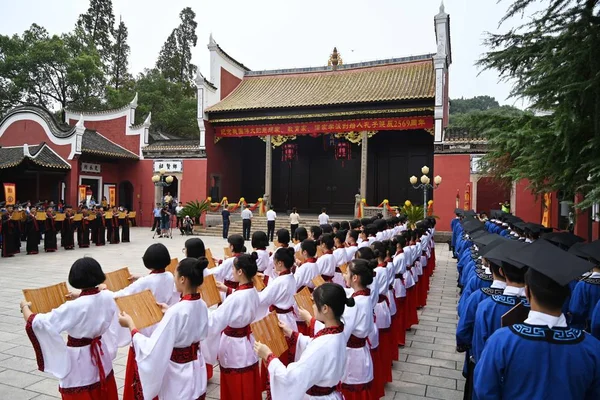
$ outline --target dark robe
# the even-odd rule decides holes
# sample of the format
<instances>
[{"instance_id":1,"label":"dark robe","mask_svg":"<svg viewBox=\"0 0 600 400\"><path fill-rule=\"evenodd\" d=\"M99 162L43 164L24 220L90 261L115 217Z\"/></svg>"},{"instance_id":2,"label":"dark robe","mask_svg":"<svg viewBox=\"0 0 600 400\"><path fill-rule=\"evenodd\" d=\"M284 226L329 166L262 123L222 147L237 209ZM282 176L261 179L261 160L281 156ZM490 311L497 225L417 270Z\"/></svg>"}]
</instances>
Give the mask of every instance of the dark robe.
<instances>
[{"instance_id":1,"label":"dark robe","mask_svg":"<svg viewBox=\"0 0 600 400\"><path fill-rule=\"evenodd\" d=\"M0 232L2 235L2 248L1 257L11 257L16 254L20 252L19 249L16 245L15 234L18 234L18 229L15 229L14 223L18 221L12 221L7 213L1 216L1 223ZM20 237L17 238L20 240Z\"/></svg>"},{"instance_id":2,"label":"dark robe","mask_svg":"<svg viewBox=\"0 0 600 400\"><path fill-rule=\"evenodd\" d=\"M53 252L57 250L57 239L56 234L57 236L56 225L53 215L47 212L47 218L45 222L44 247L46 252Z\"/></svg>"},{"instance_id":3,"label":"dark robe","mask_svg":"<svg viewBox=\"0 0 600 400\"><path fill-rule=\"evenodd\" d=\"M85 218L80 221L80 224L78 228L78 244L80 248L88 248L90 245L90 221L86 219L84 219L88 217L86 216ZM93 220L92 223L94 222Z\"/></svg>"},{"instance_id":4,"label":"dark robe","mask_svg":"<svg viewBox=\"0 0 600 400\"><path fill-rule=\"evenodd\" d=\"M119 226L119 221L118 214L113 214L113 216L109 224L113 224L112 225L111 244L116 244L120 243Z\"/></svg>"},{"instance_id":5,"label":"dark robe","mask_svg":"<svg viewBox=\"0 0 600 400\"><path fill-rule=\"evenodd\" d=\"M95 244L98 240L98 225L100 222L98 218L89 221L89 227L91 234L90 242Z\"/></svg>"},{"instance_id":6,"label":"dark robe","mask_svg":"<svg viewBox=\"0 0 600 400\"><path fill-rule=\"evenodd\" d=\"M72 215L67 213L66 212L65 219L62 223L61 238L61 245L67 250L74 249L74 228L73 224L74 224L73 220L71 219Z\"/></svg>"},{"instance_id":7,"label":"dark robe","mask_svg":"<svg viewBox=\"0 0 600 400\"><path fill-rule=\"evenodd\" d=\"M26 248L27 254L39 254L40 232L40 223L36 219L34 215L28 215L25 224Z\"/></svg>"},{"instance_id":8,"label":"dark robe","mask_svg":"<svg viewBox=\"0 0 600 400\"><path fill-rule=\"evenodd\" d=\"M96 212L96 232L97 232L95 245L100 246L104 246L106 243L105 238L106 232L106 224L104 215L100 212Z\"/></svg>"},{"instance_id":9,"label":"dark robe","mask_svg":"<svg viewBox=\"0 0 600 400\"><path fill-rule=\"evenodd\" d=\"M112 244L113 243L112 238L113 231L112 218L107 220L105 218L106 236L106 240L107 242Z\"/></svg>"},{"instance_id":10,"label":"dark robe","mask_svg":"<svg viewBox=\"0 0 600 400\"><path fill-rule=\"evenodd\" d=\"M130 242L130 234L129 217L126 217L123 219L119 221L123 221L122 230L122 243L126 243Z\"/></svg>"}]
</instances>

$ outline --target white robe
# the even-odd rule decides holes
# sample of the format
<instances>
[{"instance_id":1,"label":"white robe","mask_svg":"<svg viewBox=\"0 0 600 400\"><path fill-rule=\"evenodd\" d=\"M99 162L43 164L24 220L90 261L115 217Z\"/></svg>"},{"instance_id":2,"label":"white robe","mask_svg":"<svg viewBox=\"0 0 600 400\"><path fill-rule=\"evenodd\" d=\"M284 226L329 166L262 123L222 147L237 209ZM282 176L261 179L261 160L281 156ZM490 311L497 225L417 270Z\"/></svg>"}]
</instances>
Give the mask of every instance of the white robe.
<instances>
[{"instance_id":1,"label":"white robe","mask_svg":"<svg viewBox=\"0 0 600 400\"><path fill-rule=\"evenodd\" d=\"M92 339L102 336L101 341L101 347L103 354L101 358L105 376L110 374L113 367L112 363L116 356L118 347L126 344L127 336L121 334L127 330L121 328L118 322L118 310L111 293L103 290L96 294L81 296L75 300L67 302L51 312L32 316L32 324L28 323L26 327L36 353L40 369L53 375L59 379L59 387L64 388L76 388L90 385L99 382L99 371L92 361L90 345L79 347L68 347L60 333L66 332L69 336L79 339L83 338Z\"/></svg>"},{"instance_id":2,"label":"white robe","mask_svg":"<svg viewBox=\"0 0 600 400\"><path fill-rule=\"evenodd\" d=\"M387 267L376 267L375 270L376 275L374 279L376 286L372 286L377 289L377 303L375 307L376 322L378 329L385 329L391 327L391 316L390 309L386 301L379 302L379 296L383 296L387 298L388 284L387 286L388 272Z\"/></svg>"},{"instance_id":3,"label":"white robe","mask_svg":"<svg viewBox=\"0 0 600 400\"><path fill-rule=\"evenodd\" d=\"M258 293L260 303L260 307L255 320L259 320L265 317L269 312L269 307L272 305L282 310L292 309L293 311L286 313L277 313L278 319L289 327L294 331L297 331L296 317L294 308L295 302L294 294L296 293L296 282L294 276L290 273L278 277L272 280L267 287Z\"/></svg>"},{"instance_id":4,"label":"white robe","mask_svg":"<svg viewBox=\"0 0 600 400\"><path fill-rule=\"evenodd\" d=\"M244 368L257 363L258 359L253 349L254 340L253 336L236 338L225 335L222 331L228 326L235 328L241 328L249 325L255 321L259 303L258 292L253 288L248 289L236 290L215 310L209 313L209 329L207 338L202 344L203 353L208 363L215 364L217 357L222 368Z\"/></svg>"},{"instance_id":5,"label":"white robe","mask_svg":"<svg viewBox=\"0 0 600 400\"><path fill-rule=\"evenodd\" d=\"M348 262L346 248L338 248L334 250L333 255L335 259L336 263L336 268ZM342 273L338 272L335 272L333 282L345 287L344 279Z\"/></svg>"},{"instance_id":6,"label":"white robe","mask_svg":"<svg viewBox=\"0 0 600 400\"><path fill-rule=\"evenodd\" d=\"M336 260L333 254L324 254L317 259L317 267L320 275L325 276L334 277L335 273L336 264Z\"/></svg>"},{"instance_id":7,"label":"white robe","mask_svg":"<svg viewBox=\"0 0 600 400\"><path fill-rule=\"evenodd\" d=\"M305 286L310 288L314 288L314 283L313 285L312 279L319 275L319 271L316 263L305 262L296 268L294 275L296 282L296 290L298 290L302 287Z\"/></svg>"},{"instance_id":8,"label":"white robe","mask_svg":"<svg viewBox=\"0 0 600 400\"><path fill-rule=\"evenodd\" d=\"M342 395L337 392L324 396L313 397L305 394L314 385L322 387L335 387L343 377L346 364L346 338L343 332L334 334L326 334L312 339L299 333L296 348L296 361L286 367L279 359L273 359L268 366L272 399L299 400L313 399L318 400L343 400Z\"/></svg>"},{"instance_id":9,"label":"white robe","mask_svg":"<svg viewBox=\"0 0 600 400\"><path fill-rule=\"evenodd\" d=\"M269 252L266 250L256 250L256 252L258 256L257 262L258 272L264 273L264 271L268 268L270 260Z\"/></svg>"},{"instance_id":10,"label":"white robe","mask_svg":"<svg viewBox=\"0 0 600 400\"><path fill-rule=\"evenodd\" d=\"M346 247L347 256L347 260L350 261L353 259L354 259L355 254L359 247L358 245L350 245Z\"/></svg>"},{"instance_id":11,"label":"white robe","mask_svg":"<svg viewBox=\"0 0 600 400\"><path fill-rule=\"evenodd\" d=\"M400 252L393 257L393 264L394 276L402 274L403 278L406 271L405 254ZM403 279L395 278L393 282L395 297L397 298L406 297L406 289L405 285L402 280Z\"/></svg>"},{"instance_id":12,"label":"white robe","mask_svg":"<svg viewBox=\"0 0 600 400\"><path fill-rule=\"evenodd\" d=\"M134 335L132 340L136 356L138 371L145 399L152 399L157 396L161 399L195 400L206 392L207 384L206 366L200 350L196 360L185 363L177 363L170 360L174 348L185 348L206 338L208 330L208 311L206 305L202 299L195 300L183 300L170 307L150 337L144 335L140 333Z\"/></svg>"}]
</instances>

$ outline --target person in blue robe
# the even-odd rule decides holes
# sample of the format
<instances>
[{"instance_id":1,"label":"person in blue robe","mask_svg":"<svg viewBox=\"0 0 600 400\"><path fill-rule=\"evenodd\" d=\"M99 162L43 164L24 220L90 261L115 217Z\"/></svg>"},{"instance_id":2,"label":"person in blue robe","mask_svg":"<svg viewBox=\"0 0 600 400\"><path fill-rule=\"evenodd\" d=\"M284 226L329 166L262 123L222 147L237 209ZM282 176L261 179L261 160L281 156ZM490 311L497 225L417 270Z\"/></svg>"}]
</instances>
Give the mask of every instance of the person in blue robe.
<instances>
[{"instance_id":1,"label":"person in blue robe","mask_svg":"<svg viewBox=\"0 0 600 400\"><path fill-rule=\"evenodd\" d=\"M568 326L561 308L569 292L568 282L593 266L541 239L512 254L511 259L515 262L521 262L529 267L526 276L526 295L531 305L531 311L523 322L498 329L488 340L474 370L474 398L479 400L522 399L570 399L585 400L600 399L600 341L581 330Z\"/></svg>"},{"instance_id":2,"label":"person in blue robe","mask_svg":"<svg viewBox=\"0 0 600 400\"><path fill-rule=\"evenodd\" d=\"M486 341L495 331L501 327L501 317L519 302L523 303L524 306L529 307L527 300L524 295L524 275L527 269L524 265L508 259L509 253L498 253L491 256L488 254L488 260L491 264L495 264L500 267L500 273L505 279L506 283L506 287L501 295L493 295L481 302L478 307L476 312L472 346L472 356L475 363L479 360ZM513 245L529 246L528 245L516 242L512 242Z\"/></svg>"},{"instance_id":3,"label":"person in blue robe","mask_svg":"<svg viewBox=\"0 0 600 400\"><path fill-rule=\"evenodd\" d=\"M569 249L569 253L586 259L595 264L590 275L579 280L571 294L569 306L569 312L571 315L571 321L570 325L575 328L586 330L591 333L591 321L593 312L596 305L600 299L600 261L600 241L596 241L588 244L578 244L574 245Z\"/></svg>"},{"instance_id":4,"label":"person in blue robe","mask_svg":"<svg viewBox=\"0 0 600 400\"><path fill-rule=\"evenodd\" d=\"M492 284L494 279L492 274L488 272L485 268L481 269L477 268L475 271L475 275L470 278L468 283L463 290L463 291L457 305L457 312L460 319L464 313L464 310L471 294L479 290L480 289L490 287Z\"/></svg>"}]
</instances>

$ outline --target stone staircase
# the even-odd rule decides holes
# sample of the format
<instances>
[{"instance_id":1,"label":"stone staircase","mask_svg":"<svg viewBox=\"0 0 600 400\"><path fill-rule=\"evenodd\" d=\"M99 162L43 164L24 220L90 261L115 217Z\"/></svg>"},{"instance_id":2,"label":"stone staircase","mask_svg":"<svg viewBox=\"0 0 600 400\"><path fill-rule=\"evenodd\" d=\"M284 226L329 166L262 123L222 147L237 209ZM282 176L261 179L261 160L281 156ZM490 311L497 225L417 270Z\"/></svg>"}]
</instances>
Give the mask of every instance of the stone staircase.
<instances>
[{"instance_id":1,"label":"stone staircase","mask_svg":"<svg viewBox=\"0 0 600 400\"><path fill-rule=\"evenodd\" d=\"M215 224L215 219L210 219L212 226L200 227L194 229L194 232L202 236L213 236L222 237L222 223ZM255 231L260 231L267 232L267 222L266 217L255 216L252 220L251 233ZM318 220L316 215L312 216L308 216L305 218L301 218L299 227L308 227L318 225ZM229 235L236 234L242 234L242 220L233 220L230 225L229 231ZM283 228L290 229L289 218L287 215L283 217L277 218L275 226L275 232L279 229ZM341 217L330 217L330 222L338 221L339 222L352 219L351 216Z\"/></svg>"}]
</instances>

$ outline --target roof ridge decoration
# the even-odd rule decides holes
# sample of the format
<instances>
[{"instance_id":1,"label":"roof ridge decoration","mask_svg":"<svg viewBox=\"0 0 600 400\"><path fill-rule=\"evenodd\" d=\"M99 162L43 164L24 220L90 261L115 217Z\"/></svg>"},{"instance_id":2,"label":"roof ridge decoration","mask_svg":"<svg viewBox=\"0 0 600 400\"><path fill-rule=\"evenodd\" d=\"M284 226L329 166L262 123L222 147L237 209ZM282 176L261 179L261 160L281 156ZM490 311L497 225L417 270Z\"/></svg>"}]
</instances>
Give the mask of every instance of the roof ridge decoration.
<instances>
[{"instance_id":1,"label":"roof ridge decoration","mask_svg":"<svg viewBox=\"0 0 600 400\"><path fill-rule=\"evenodd\" d=\"M216 51L231 62L233 63L245 71L250 71L250 68L249 68L226 53L217 43L214 39L212 33L211 33L209 37L209 40L208 49L212 51Z\"/></svg>"},{"instance_id":2,"label":"roof ridge decoration","mask_svg":"<svg viewBox=\"0 0 600 400\"><path fill-rule=\"evenodd\" d=\"M149 128L151 125L151 113L150 111L143 123L137 124L131 126L131 129L135 129L144 127L145 128Z\"/></svg>"},{"instance_id":3,"label":"roof ridge decoration","mask_svg":"<svg viewBox=\"0 0 600 400\"><path fill-rule=\"evenodd\" d=\"M196 85L199 86L203 83L204 83L208 86L214 90L218 89L217 88L216 85L215 85L211 82L201 73L199 69L198 68L197 73L195 80Z\"/></svg>"},{"instance_id":4,"label":"roof ridge decoration","mask_svg":"<svg viewBox=\"0 0 600 400\"><path fill-rule=\"evenodd\" d=\"M47 124L51 132L55 137L63 139L70 137L75 133L77 127L58 122L51 112L45 108L34 104L28 104L26 105L16 107L7 112L0 120L0 126L2 126L8 119L14 115L24 113L32 113L43 119Z\"/></svg>"},{"instance_id":5,"label":"roof ridge decoration","mask_svg":"<svg viewBox=\"0 0 600 400\"><path fill-rule=\"evenodd\" d=\"M82 152L87 153L108 156L139 159L139 156L131 151L115 142L98 132L94 130L86 129L84 133L88 135L87 138L91 139L96 136L116 147L120 150L126 154L117 154L119 153L103 150L98 150L88 147L88 144L83 143L82 148ZM83 140L85 143L86 139L84 134Z\"/></svg>"},{"instance_id":6,"label":"roof ridge decoration","mask_svg":"<svg viewBox=\"0 0 600 400\"><path fill-rule=\"evenodd\" d=\"M372 67L415 62L432 59L436 55L433 53L388 59L375 60L355 63L345 64L338 63L337 70L348 70ZM334 70L331 66L320 66L316 67L304 67L272 70L248 71L244 75L248 77L270 75L276 75L295 74L321 72L326 72Z\"/></svg>"},{"instance_id":7,"label":"roof ridge decoration","mask_svg":"<svg viewBox=\"0 0 600 400\"><path fill-rule=\"evenodd\" d=\"M137 91L132 101L121 107L112 109L95 111L87 111L71 110L65 107L65 111L74 114L79 114L83 116L88 116L107 115L125 111L128 110L137 108L138 102L138 94Z\"/></svg>"}]
</instances>

